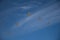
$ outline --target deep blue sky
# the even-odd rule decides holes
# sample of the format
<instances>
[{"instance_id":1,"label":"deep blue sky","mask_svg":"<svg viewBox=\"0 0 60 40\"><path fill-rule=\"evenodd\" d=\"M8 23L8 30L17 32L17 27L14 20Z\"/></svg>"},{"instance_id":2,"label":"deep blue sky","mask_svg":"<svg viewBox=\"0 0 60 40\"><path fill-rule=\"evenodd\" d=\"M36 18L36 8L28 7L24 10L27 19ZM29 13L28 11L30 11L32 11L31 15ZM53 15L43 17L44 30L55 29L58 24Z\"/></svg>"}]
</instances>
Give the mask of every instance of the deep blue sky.
<instances>
[{"instance_id":1,"label":"deep blue sky","mask_svg":"<svg viewBox=\"0 0 60 40\"><path fill-rule=\"evenodd\" d=\"M60 0L0 0L0 38L3 40L60 40L59 37L60 39L60 23L59 25L60 21ZM28 16L28 13L30 13L30 16Z\"/></svg>"}]
</instances>

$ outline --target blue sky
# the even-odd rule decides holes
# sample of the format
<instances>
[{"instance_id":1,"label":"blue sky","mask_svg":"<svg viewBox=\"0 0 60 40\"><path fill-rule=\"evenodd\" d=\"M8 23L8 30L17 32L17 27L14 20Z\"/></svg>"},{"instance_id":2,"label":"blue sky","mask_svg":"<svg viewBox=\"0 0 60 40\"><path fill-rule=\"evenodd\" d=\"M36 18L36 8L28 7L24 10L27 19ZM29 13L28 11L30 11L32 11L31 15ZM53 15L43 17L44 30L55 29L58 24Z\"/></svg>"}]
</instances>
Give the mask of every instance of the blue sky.
<instances>
[{"instance_id":1,"label":"blue sky","mask_svg":"<svg viewBox=\"0 0 60 40\"><path fill-rule=\"evenodd\" d=\"M1 27L0 33L2 34L0 34L2 39L5 40L59 40L59 36L60 38L59 34L60 36L59 31L60 24L59 26L60 20L60 2L59 4L60 1L58 0L2 0L0 3L0 29ZM27 15L29 11L30 15L30 16ZM39 18L40 16L40 20ZM18 22L18 26L17 24Z\"/></svg>"}]
</instances>

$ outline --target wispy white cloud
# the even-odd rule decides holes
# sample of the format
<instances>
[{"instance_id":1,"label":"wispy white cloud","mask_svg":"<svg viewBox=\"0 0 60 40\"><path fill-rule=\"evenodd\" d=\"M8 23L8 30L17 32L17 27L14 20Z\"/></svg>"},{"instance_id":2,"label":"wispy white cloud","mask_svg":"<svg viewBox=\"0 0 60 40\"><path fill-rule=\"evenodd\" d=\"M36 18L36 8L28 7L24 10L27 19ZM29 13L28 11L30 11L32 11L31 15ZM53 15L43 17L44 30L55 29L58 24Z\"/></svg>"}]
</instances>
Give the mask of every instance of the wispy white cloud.
<instances>
[{"instance_id":1,"label":"wispy white cloud","mask_svg":"<svg viewBox=\"0 0 60 40\"><path fill-rule=\"evenodd\" d=\"M19 32L21 33L24 34L24 33L32 32L32 31L35 31L45 27L44 28L47 27L47 24L46 24L49 19L46 18L51 18L50 25L52 24L54 19L57 19L57 17L56 18L51 16L55 16L57 14L57 12L59 12L59 8L58 7L56 7L57 4L53 4L52 6L50 6L48 8L43 9L36 12L34 14L21 21L18 22L22 24L20 24L20 27L22 27L22 30L21 30L22 32ZM39 25L36 23L37 21L33 21L34 22L34 24L37 24L37 25L33 25L34 27L30 27L30 24L28 24L29 22L30 21L37 17L38 15L41 16L43 19L40 23ZM25 23L27 23L23 29L22 25L24 25ZM14 26L15 28L17 27L15 25L12 26L14 30ZM56 11L54 7L56 7L57 10ZM44 15L44 14L46 14ZM59 17L58 17L59 18ZM32 22L31 22L32 23ZM39 23L39 22L38 22ZM28 24L28 25L27 24ZM38 26L37 25L38 25ZM28 31L27 31L28 30Z\"/></svg>"},{"instance_id":2,"label":"wispy white cloud","mask_svg":"<svg viewBox=\"0 0 60 40\"><path fill-rule=\"evenodd\" d=\"M33 7L30 6L23 6L19 8L25 9L29 9Z\"/></svg>"}]
</instances>

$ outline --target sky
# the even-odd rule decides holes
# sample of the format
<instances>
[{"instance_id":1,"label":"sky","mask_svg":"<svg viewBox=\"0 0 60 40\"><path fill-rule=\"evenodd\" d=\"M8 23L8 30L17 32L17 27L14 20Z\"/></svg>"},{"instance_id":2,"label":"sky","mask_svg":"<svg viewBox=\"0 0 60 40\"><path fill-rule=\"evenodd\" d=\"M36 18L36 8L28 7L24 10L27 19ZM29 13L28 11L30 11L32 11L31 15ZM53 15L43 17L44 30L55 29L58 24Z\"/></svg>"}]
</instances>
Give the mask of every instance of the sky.
<instances>
[{"instance_id":1,"label":"sky","mask_svg":"<svg viewBox=\"0 0 60 40\"><path fill-rule=\"evenodd\" d=\"M0 39L3 40L60 40L60 23L59 25L60 21L60 0L0 0Z\"/></svg>"}]
</instances>

